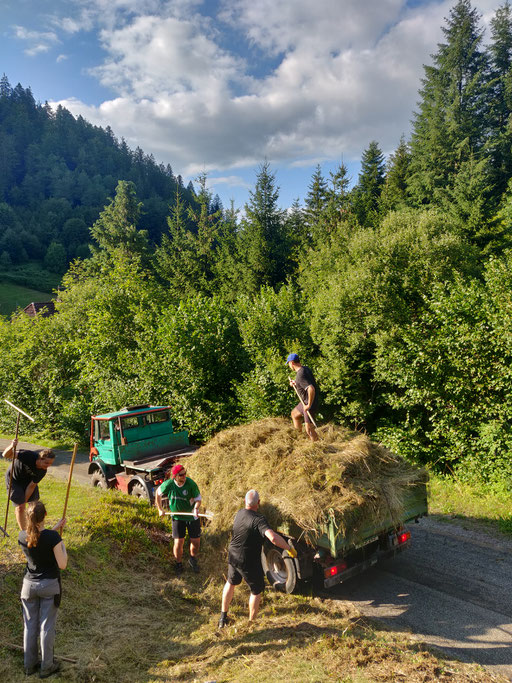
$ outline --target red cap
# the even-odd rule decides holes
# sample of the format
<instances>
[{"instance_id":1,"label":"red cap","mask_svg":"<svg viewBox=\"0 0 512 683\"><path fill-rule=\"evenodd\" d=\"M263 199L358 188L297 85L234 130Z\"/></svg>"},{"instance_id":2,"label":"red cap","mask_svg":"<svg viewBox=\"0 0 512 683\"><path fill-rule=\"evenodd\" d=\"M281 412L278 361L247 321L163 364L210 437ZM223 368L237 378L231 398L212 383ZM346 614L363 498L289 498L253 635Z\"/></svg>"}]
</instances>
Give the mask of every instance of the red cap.
<instances>
[{"instance_id":1,"label":"red cap","mask_svg":"<svg viewBox=\"0 0 512 683\"><path fill-rule=\"evenodd\" d=\"M178 463L179 464L174 465L171 471L171 474L172 478L175 478L177 474L181 471L185 469L183 465Z\"/></svg>"}]
</instances>

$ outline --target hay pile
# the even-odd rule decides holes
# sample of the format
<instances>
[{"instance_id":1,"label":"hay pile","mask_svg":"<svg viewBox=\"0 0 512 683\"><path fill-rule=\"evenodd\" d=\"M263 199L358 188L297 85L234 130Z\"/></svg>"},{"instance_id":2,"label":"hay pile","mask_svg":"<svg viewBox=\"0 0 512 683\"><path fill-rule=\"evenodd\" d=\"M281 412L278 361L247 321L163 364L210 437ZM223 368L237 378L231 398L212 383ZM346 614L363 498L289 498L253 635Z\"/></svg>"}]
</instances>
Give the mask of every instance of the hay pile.
<instances>
[{"instance_id":1,"label":"hay pile","mask_svg":"<svg viewBox=\"0 0 512 683\"><path fill-rule=\"evenodd\" d=\"M243 505L245 492L253 487L259 491L262 502L261 510L273 527L286 524L308 531L316 529L326 518L330 511L334 511L339 529L347 538L368 524L387 517L398 523L403 510L403 497L407 488L426 480L426 474L363 435L332 424L324 426L319 430L320 441L313 443L293 429L289 420L281 418L269 418L220 432L187 462L189 475L199 484L205 506L216 514L210 528L215 532L222 532L231 528L234 515Z\"/></svg>"}]
</instances>

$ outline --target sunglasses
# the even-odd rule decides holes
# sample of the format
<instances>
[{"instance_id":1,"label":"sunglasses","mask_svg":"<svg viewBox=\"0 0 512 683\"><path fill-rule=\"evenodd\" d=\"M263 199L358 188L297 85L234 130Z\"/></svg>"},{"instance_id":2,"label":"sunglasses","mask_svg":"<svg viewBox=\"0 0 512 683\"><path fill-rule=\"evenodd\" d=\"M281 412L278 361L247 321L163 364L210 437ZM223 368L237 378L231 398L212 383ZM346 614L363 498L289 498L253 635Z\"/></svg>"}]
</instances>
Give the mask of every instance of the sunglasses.
<instances>
[{"instance_id":1,"label":"sunglasses","mask_svg":"<svg viewBox=\"0 0 512 683\"><path fill-rule=\"evenodd\" d=\"M186 476L186 470L182 470L174 476L178 477Z\"/></svg>"}]
</instances>

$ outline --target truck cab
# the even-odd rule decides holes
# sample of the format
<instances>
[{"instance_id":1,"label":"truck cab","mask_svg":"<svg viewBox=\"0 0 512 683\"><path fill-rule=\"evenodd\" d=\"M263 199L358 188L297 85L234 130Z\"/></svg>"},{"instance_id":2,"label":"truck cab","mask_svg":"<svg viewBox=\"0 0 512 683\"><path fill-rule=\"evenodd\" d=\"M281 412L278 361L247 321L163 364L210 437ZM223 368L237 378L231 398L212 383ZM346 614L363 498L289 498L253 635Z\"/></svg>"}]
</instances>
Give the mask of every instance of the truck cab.
<instances>
[{"instance_id":1,"label":"truck cab","mask_svg":"<svg viewBox=\"0 0 512 683\"><path fill-rule=\"evenodd\" d=\"M174 431L169 406L145 405L128 406L118 411L99 415L92 415L91 421L89 469L92 485L104 488L117 488L127 493L148 499L153 503L155 489L164 479L169 468L180 459L191 455L197 449L190 445L187 431Z\"/></svg>"}]
</instances>

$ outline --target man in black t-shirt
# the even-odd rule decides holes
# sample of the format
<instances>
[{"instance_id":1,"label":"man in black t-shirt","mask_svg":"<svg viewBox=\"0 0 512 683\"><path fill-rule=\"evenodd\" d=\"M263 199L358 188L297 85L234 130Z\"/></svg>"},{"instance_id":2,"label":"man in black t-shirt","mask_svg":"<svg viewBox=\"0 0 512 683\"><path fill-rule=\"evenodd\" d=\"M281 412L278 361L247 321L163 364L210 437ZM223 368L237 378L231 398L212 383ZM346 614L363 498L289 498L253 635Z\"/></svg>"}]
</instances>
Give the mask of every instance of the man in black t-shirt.
<instances>
[{"instance_id":1,"label":"man in black t-shirt","mask_svg":"<svg viewBox=\"0 0 512 683\"><path fill-rule=\"evenodd\" d=\"M290 379L290 384L295 387L299 395L301 402L292 410L291 415L294 426L298 431L302 431L302 422L304 419L304 424L306 432L312 441L317 441L318 437L313 420L318 408L319 398L319 393L317 384L310 368L301 364L297 353L291 353L287 358L286 363L292 371L296 372L296 379Z\"/></svg>"},{"instance_id":2,"label":"man in black t-shirt","mask_svg":"<svg viewBox=\"0 0 512 683\"><path fill-rule=\"evenodd\" d=\"M55 455L51 449L43 449L37 453L26 449L15 453L17 441L13 441L3 452L3 457L11 460L15 454L14 463L7 469L5 481L7 492L9 492L12 468L12 480L10 498L15 507L15 516L21 530L26 529L25 508L26 503L39 500L39 493L38 484L46 474L49 467L54 463Z\"/></svg>"},{"instance_id":3,"label":"man in black t-shirt","mask_svg":"<svg viewBox=\"0 0 512 683\"><path fill-rule=\"evenodd\" d=\"M287 550L292 557L296 557L297 553L287 542L284 538L271 529L266 519L258 510L260 502L258 492L252 488L245 496L245 507L236 514L233 526L232 537L228 552L228 570L227 581L223 589L221 614L218 625L222 629L229 621L227 613L233 597L235 588L244 579L250 587L249 610L249 621L254 621L257 615L264 586L264 574L261 562L261 552L265 538L269 539L272 543L283 550Z\"/></svg>"}]
</instances>

